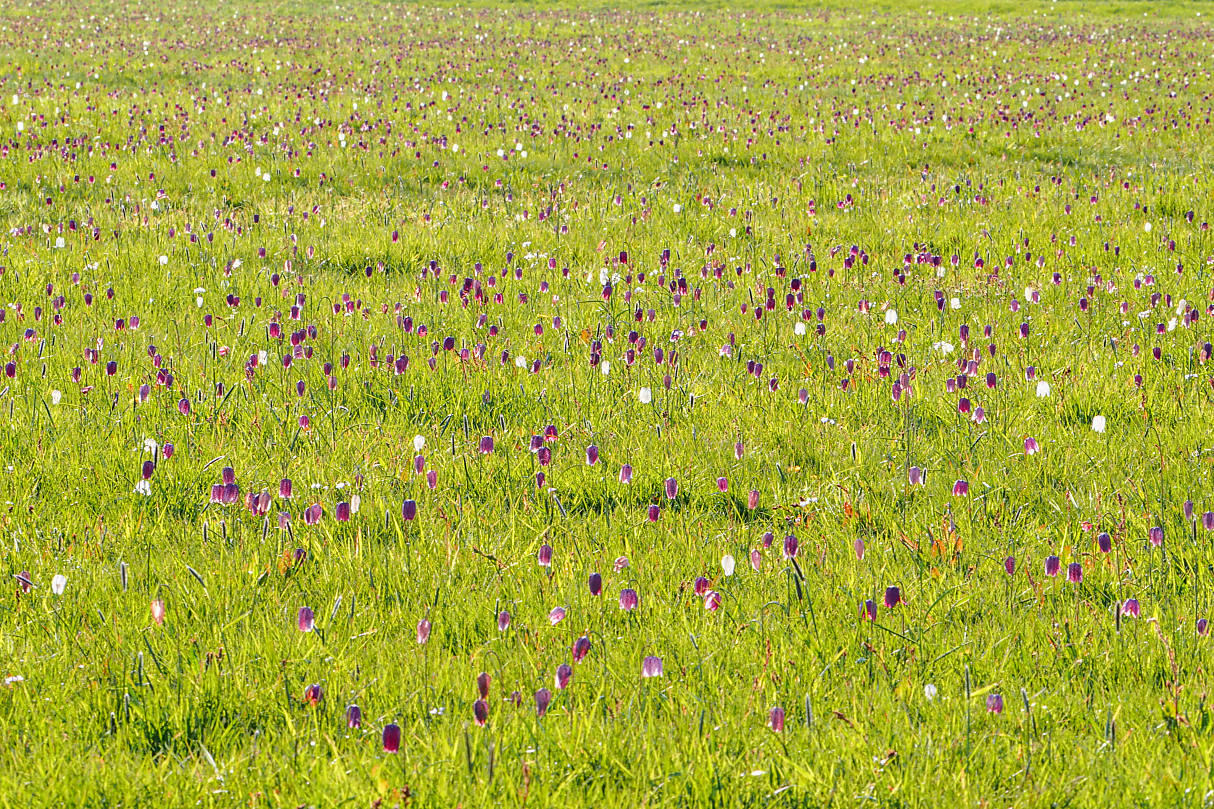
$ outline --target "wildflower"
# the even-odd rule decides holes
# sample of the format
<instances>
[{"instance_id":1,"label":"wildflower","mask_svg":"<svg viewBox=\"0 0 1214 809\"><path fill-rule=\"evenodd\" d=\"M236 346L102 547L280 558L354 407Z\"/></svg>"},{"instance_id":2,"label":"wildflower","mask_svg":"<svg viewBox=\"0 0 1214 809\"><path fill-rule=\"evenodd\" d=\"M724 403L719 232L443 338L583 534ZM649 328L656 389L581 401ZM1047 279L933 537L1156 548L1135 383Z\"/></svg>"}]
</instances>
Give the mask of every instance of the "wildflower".
<instances>
[{"instance_id":1,"label":"wildflower","mask_svg":"<svg viewBox=\"0 0 1214 809\"><path fill-rule=\"evenodd\" d=\"M998 693L990 693L986 699L986 708L989 713L1002 714L1004 707L1002 695Z\"/></svg>"},{"instance_id":2,"label":"wildflower","mask_svg":"<svg viewBox=\"0 0 1214 809\"><path fill-rule=\"evenodd\" d=\"M308 633L314 631L314 612L310 607L304 606L299 609L297 619L297 626L300 632Z\"/></svg>"},{"instance_id":3,"label":"wildflower","mask_svg":"<svg viewBox=\"0 0 1214 809\"><path fill-rule=\"evenodd\" d=\"M884 605L891 610L903 601L899 587L895 586L890 586L886 588L884 599Z\"/></svg>"},{"instance_id":4,"label":"wildflower","mask_svg":"<svg viewBox=\"0 0 1214 809\"><path fill-rule=\"evenodd\" d=\"M396 753L399 751L401 738L401 728L396 723L392 723L385 726L382 735L382 745L384 752L391 753Z\"/></svg>"},{"instance_id":5,"label":"wildflower","mask_svg":"<svg viewBox=\"0 0 1214 809\"><path fill-rule=\"evenodd\" d=\"M644 658L642 665L642 678L662 677L663 673L663 663L661 658L654 656L648 656Z\"/></svg>"},{"instance_id":6,"label":"wildflower","mask_svg":"<svg viewBox=\"0 0 1214 809\"><path fill-rule=\"evenodd\" d=\"M785 721L785 712L783 708L776 706L771 709L769 715L769 720L768 725L773 731L778 733L784 731Z\"/></svg>"},{"instance_id":7,"label":"wildflower","mask_svg":"<svg viewBox=\"0 0 1214 809\"><path fill-rule=\"evenodd\" d=\"M639 598L637 592L631 588L627 588L622 590L619 596L619 606L626 611L632 611L636 609L639 604Z\"/></svg>"}]
</instances>

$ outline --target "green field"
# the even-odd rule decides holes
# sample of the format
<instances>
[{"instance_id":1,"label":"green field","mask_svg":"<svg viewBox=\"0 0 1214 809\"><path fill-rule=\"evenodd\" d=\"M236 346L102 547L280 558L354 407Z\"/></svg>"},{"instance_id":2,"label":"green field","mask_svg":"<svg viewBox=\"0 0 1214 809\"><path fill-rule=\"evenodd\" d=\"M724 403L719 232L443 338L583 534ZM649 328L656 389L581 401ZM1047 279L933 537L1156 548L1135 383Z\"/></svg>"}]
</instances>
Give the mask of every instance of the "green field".
<instances>
[{"instance_id":1,"label":"green field","mask_svg":"<svg viewBox=\"0 0 1214 809\"><path fill-rule=\"evenodd\" d=\"M1193 3L661 4L419 5L83 1L0 5L0 568L0 806L863 807L1209 806L1214 799L1210 616L1214 618L1214 367L1213 5Z\"/></svg>"}]
</instances>

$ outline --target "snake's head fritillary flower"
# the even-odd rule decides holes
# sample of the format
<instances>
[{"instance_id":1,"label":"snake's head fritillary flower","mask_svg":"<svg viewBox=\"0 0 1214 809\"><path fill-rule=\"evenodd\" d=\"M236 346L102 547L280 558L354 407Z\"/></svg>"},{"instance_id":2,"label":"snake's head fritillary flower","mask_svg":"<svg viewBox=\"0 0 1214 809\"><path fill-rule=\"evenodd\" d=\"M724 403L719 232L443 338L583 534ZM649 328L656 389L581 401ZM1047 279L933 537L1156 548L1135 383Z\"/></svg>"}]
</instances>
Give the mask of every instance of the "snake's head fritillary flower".
<instances>
[{"instance_id":1,"label":"snake's head fritillary flower","mask_svg":"<svg viewBox=\"0 0 1214 809\"><path fill-rule=\"evenodd\" d=\"M482 672L477 678L476 683L479 696L483 699L487 699L490 689L492 677L488 673Z\"/></svg>"},{"instance_id":2,"label":"snake's head fritillary flower","mask_svg":"<svg viewBox=\"0 0 1214 809\"><path fill-rule=\"evenodd\" d=\"M299 609L297 619L297 625L300 632L312 632L314 629L314 612L310 607L304 606Z\"/></svg>"},{"instance_id":3,"label":"snake's head fritillary flower","mask_svg":"<svg viewBox=\"0 0 1214 809\"><path fill-rule=\"evenodd\" d=\"M311 706L315 707L320 703L323 697L323 690L320 685L315 683L310 685L305 689L304 696L304 701Z\"/></svg>"},{"instance_id":4,"label":"snake's head fritillary flower","mask_svg":"<svg viewBox=\"0 0 1214 809\"><path fill-rule=\"evenodd\" d=\"M785 726L785 712L783 708L777 706L770 709L768 726L775 732L779 733L783 731Z\"/></svg>"},{"instance_id":5,"label":"snake's head fritillary flower","mask_svg":"<svg viewBox=\"0 0 1214 809\"><path fill-rule=\"evenodd\" d=\"M628 557L624 556L620 556L615 561L613 565L614 572L618 572L629 567L630 563Z\"/></svg>"},{"instance_id":6,"label":"snake's head fritillary flower","mask_svg":"<svg viewBox=\"0 0 1214 809\"><path fill-rule=\"evenodd\" d=\"M1202 518L1202 526L1207 531L1214 531L1214 511L1208 511L1203 513Z\"/></svg>"},{"instance_id":7,"label":"snake's head fritillary flower","mask_svg":"<svg viewBox=\"0 0 1214 809\"><path fill-rule=\"evenodd\" d=\"M917 466L911 466L908 471L908 481L910 485L923 485L923 470Z\"/></svg>"},{"instance_id":8,"label":"snake's head fritillary flower","mask_svg":"<svg viewBox=\"0 0 1214 809\"><path fill-rule=\"evenodd\" d=\"M1098 547L1102 553L1110 553L1112 549L1111 536L1106 532L1100 532L1097 537Z\"/></svg>"},{"instance_id":9,"label":"snake's head fritillary flower","mask_svg":"<svg viewBox=\"0 0 1214 809\"><path fill-rule=\"evenodd\" d=\"M588 582L589 589L592 596L597 596L601 594L602 590L602 575L596 572L590 574Z\"/></svg>"},{"instance_id":10,"label":"snake's head fritillary flower","mask_svg":"<svg viewBox=\"0 0 1214 809\"><path fill-rule=\"evenodd\" d=\"M392 723L385 726L382 735L382 746L385 753L396 753L400 750L401 734L401 729L399 725Z\"/></svg>"},{"instance_id":11,"label":"snake's head fritillary flower","mask_svg":"<svg viewBox=\"0 0 1214 809\"><path fill-rule=\"evenodd\" d=\"M492 436L485 436L480 439L479 446L479 452L482 454L491 454L494 450L494 440Z\"/></svg>"},{"instance_id":12,"label":"snake's head fritillary flower","mask_svg":"<svg viewBox=\"0 0 1214 809\"><path fill-rule=\"evenodd\" d=\"M508 611L501 611L497 618L497 627L500 632L504 632L509 628L511 621L511 617Z\"/></svg>"},{"instance_id":13,"label":"snake's head fritillary flower","mask_svg":"<svg viewBox=\"0 0 1214 809\"><path fill-rule=\"evenodd\" d=\"M646 656L643 661L642 666L642 678L662 677L663 673L663 662L660 657L652 656Z\"/></svg>"},{"instance_id":14,"label":"snake's head fritillary flower","mask_svg":"<svg viewBox=\"0 0 1214 809\"><path fill-rule=\"evenodd\" d=\"M1003 696L998 693L992 693L987 695L986 702L986 708L989 713L1000 714L1004 711Z\"/></svg>"},{"instance_id":15,"label":"snake's head fritillary flower","mask_svg":"<svg viewBox=\"0 0 1214 809\"><path fill-rule=\"evenodd\" d=\"M752 549L749 554L749 559L753 570L757 573L761 571L761 567L762 557L761 552L757 549Z\"/></svg>"},{"instance_id":16,"label":"snake's head fritillary flower","mask_svg":"<svg viewBox=\"0 0 1214 809\"><path fill-rule=\"evenodd\" d=\"M622 484L628 484L632 481L633 470L632 466L628 464L625 464L620 468L619 479Z\"/></svg>"},{"instance_id":17,"label":"snake's head fritillary flower","mask_svg":"<svg viewBox=\"0 0 1214 809\"><path fill-rule=\"evenodd\" d=\"M587 465L592 466L596 465L599 459L599 448L595 445L589 445L586 450L586 461Z\"/></svg>"},{"instance_id":18,"label":"snake's head fritillary flower","mask_svg":"<svg viewBox=\"0 0 1214 809\"><path fill-rule=\"evenodd\" d=\"M1040 451L1038 443L1035 438L1030 436L1025 439L1024 444L1024 451L1026 456L1030 456L1035 454Z\"/></svg>"},{"instance_id":19,"label":"snake's head fritillary flower","mask_svg":"<svg viewBox=\"0 0 1214 809\"><path fill-rule=\"evenodd\" d=\"M279 488L279 496L283 499L290 499L292 495L293 485L291 479L287 478L280 479Z\"/></svg>"},{"instance_id":20,"label":"snake's head fritillary flower","mask_svg":"<svg viewBox=\"0 0 1214 809\"><path fill-rule=\"evenodd\" d=\"M857 538L854 543L854 550L857 560L863 561L865 553L865 545L862 539Z\"/></svg>"},{"instance_id":21,"label":"snake's head fritillary flower","mask_svg":"<svg viewBox=\"0 0 1214 809\"><path fill-rule=\"evenodd\" d=\"M342 501L336 505L335 514L336 519L341 522L345 522L350 520L351 512L351 507L349 502Z\"/></svg>"},{"instance_id":22,"label":"snake's head fritillary flower","mask_svg":"<svg viewBox=\"0 0 1214 809\"><path fill-rule=\"evenodd\" d=\"M694 590L697 595L702 596L710 589L710 583L708 579L702 576L698 576L694 581Z\"/></svg>"},{"instance_id":23,"label":"snake's head fritillary flower","mask_svg":"<svg viewBox=\"0 0 1214 809\"><path fill-rule=\"evenodd\" d=\"M424 618L418 623L416 633L418 645L424 645L429 639L431 631L431 623L428 619Z\"/></svg>"},{"instance_id":24,"label":"snake's head fritillary flower","mask_svg":"<svg viewBox=\"0 0 1214 809\"><path fill-rule=\"evenodd\" d=\"M549 618L550 624L554 626L562 621L566 616L566 608L559 606L552 609L549 614Z\"/></svg>"},{"instance_id":25,"label":"snake's head fritillary flower","mask_svg":"<svg viewBox=\"0 0 1214 809\"><path fill-rule=\"evenodd\" d=\"M406 521L411 521L415 519L417 514L417 504L415 500L407 499L402 502L402 518Z\"/></svg>"},{"instance_id":26,"label":"snake's head fritillary flower","mask_svg":"<svg viewBox=\"0 0 1214 809\"><path fill-rule=\"evenodd\" d=\"M747 506L749 510L753 511L757 509L759 505L759 492L756 490L749 490L747 501Z\"/></svg>"},{"instance_id":27,"label":"snake's head fritillary flower","mask_svg":"<svg viewBox=\"0 0 1214 809\"><path fill-rule=\"evenodd\" d=\"M52 593L55 595L62 595L65 591L67 583L66 577L62 574L57 574L52 578L51 585Z\"/></svg>"},{"instance_id":28,"label":"snake's head fritillary flower","mask_svg":"<svg viewBox=\"0 0 1214 809\"><path fill-rule=\"evenodd\" d=\"M886 588L884 598L884 604L887 608L892 609L902 602L902 598L899 587L895 586L890 586Z\"/></svg>"},{"instance_id":29,"label":"snake's head fritillary flower","mask_svg":"<svg viewBox=\"0 0 1214 809\"><path fill-rule=\"evenodd\" d=\"M483 699L479 699L475 701L473 708L475 723L480 727L484 727L487 723L489 711L487 702Z\"/></svg>"},{"instance_id":30,"label":"snake's head fritillary flower","mask_svg":"<svg viewBox=\"0 0 1214 809\"><path fill-rule=\"evenodd\" d=\"M579 663L584 659L591 649L591 642L587 636L580 636L574 643L572 649L572 654L573 662Z\"/></svg>"},{"instance_id":31,"label":"snake's head fritillary flower","mask_svg":"<svg viewBox=\"0 0 1214 809\"><path fill-rule=\"evenodd\" d=\"M671 477L666 479L664 485L665 495L669 500L673 500L677 497L678 491L678 484L675 478Z\"/></svg>"},{"instance_id":32,"label":"snake's head fritillary flower","mask_svg":"<svg viewBox=\"0 0 1214 809\"><path fill-rule=\"evenodd\" d=\"M1060 560L1058 556L1052 555L1046 558L1045 563L1045 575L1048 576L1053 577L1058 575L1060 571Z\"/></svg>"},{"instance_id":33,"label":"snake's head fritillary flower","mask_svg":"<svg viewBox=\"0 0 1214 809\"><path fill-rule=\"evenodd\" d=\"M655 504L650 504L647 509L647 518L649 522L657 522L660 516L661 510L659 505Z\"/></svg>"},{"instance_id":34,"label":"snake's head fritillary flower","mask_svg":"<svg viewBox=\"0 0 1214 809\"><path fill-rule=\"evenodd\" d=\"M619 598L619 606L626 611L632 611L636 609L639 604L639 598L637 592L631 588L627 588L621 591Z\"/></svg>"},{"instance_id":35,"label":"snake's head fritillary flower","mask_svg":"<svg viewBox=\"0 0 1214 809\"><path fill-rule=\"evenodd\" d=\"M157 625L163 625L166 613L165 605L163 600L157 599L152 601L150 606L152 618Z\"/></svg>"},{"instance_id":36,"label":"snake's head fritillary flower","mask_svg":"<svg viewBox=\"0 0 1214 809\"><path fill-rule=\"evenodd\" d=\"M347 707L345 714L346 723L348 728L353 729L361 728L362 722L362 709L356 704L352 704Z\"/></svg>"},{"instance_id":37,"label":"snake's head fritillary flower","mask_svg":"<svg viewBox=\"0 0 1214 809\"><path fill-rule=\"evenodd\" d=\"M1015 569L1015 558L1012 556L1008 556L1004 562L1004 568L1006 573L1009 577L1014 575Z\"/></svg>"},{"instance_id":38,"label":"snake's head fritillary flower","mask_svg":"<svg viewBox=\"0 0 1214 809\"><path fill-rule=\"evenodd\" d=\"M1148 538L1151 544L1156 547L1162 546L1164 536L1162 527L1155 526L1149 529Z\"/></svg>"},{"instance_id":39,"label":"snake's head fritillary flower","mask_svg":"<svg viewBox=\"0 0 1214 809\"><path fill-rule=\"evenodd\" d=\"M1067 572L1067 578L1070 583L1078 584L1082 582L1083 578L1083 572L1082 565L1077 562L1073 562L1068 565Z\"/></svg>"},{"instance_id":40,"label":"snake's head fritillary flower","mask_svg":"<svg viewBox=\"0 0 1214 809\"><path fill-rule=\"evenodd\" d=\"M790 534L784 538L783 547L783 554L785 559L794 559L797 555L799 544L797 536Z\"/></svg>"},{"instance_id":41,"label":"snake's head fritillary flower","mask_svg":"<svg viewBox=\"0 0 1214 809\"><path fill-rule=\"evenodd\" d=\"M866 619L874 622L877 618L877 604L872 599L868 599L860 606L859 615L862 620Z\"/></svg>"},{"instance_id":42,"label":"snake's head fritillary flower","mask_svg":"<svg viewBox=\"0 0 1214 809\"><path fill-rule=\"evenodd\" d=\"M1190 500L1186 500L1183 506L1184 515L1186 520L1192 522L1194 518L1194 503Z\"/></svg>"},{"instance_id":43,"label":"snake's head fritillary flower","mask_svg":"<svg viewBox=\"0 0 1214 809\"><path fill-rule=\"evenodd\" d=\"M707 611L716 611L720 608L722 601L720 593L714 590L710 590L704 594L704 606Z\"/></svg>"},{"instance_id":44,"label":"snake's head fritillary flower","mask_svg":"<svg viewBox=\"0 0 1214 809\"><path fill-rule=\"evenodd\" d=\"M959 479L953 484L952 495L955 497L963 497L968 495L969 491L969 485L967 481Z\"/></svg>"},{"instance_id":45,"label":"snake's head fritillary flower","mask_svg":"<svg viewBox=\"0 0 1214 809\"><path fill-rule=\"evenodd\" d=\"M552 696L552 693L549 689L543 688L536 691L534 696L536 707L537 717L543 717L546 713L550 704Z\"/></svg>"},{"instance_id":46,"label":"snake's head fritillary flower","mask_svg":"<svg viewBox=\"0 0 1214 809\"><path fill-rule=\"evenodd\" d=\"M563 690L567 688L572 677L573 671L570 665L566 663L562 663L557 669L554 680L555 686L558 690Z\"/></svg>"},{"instance_id":47,"label":"snake's head fritillary flower","mask_svg":"<svg viewBox=\"0 0 1214 809\"><path fill-rule=\"evenodd\" d=\"M1199 636L1206 637L1209 632L1209 625L1207 619L1203 618L1199 618L1196 623L1196 630Z\"/></svg>"},{"instance_id":48,"label":"snake's head fritillary flower","mask_svg":"<svg viewBox=\"0 0 1214 809\"><path fill-rule=\"evenodd\" d=\"M1140 606L1138 600L1135 598L1129 598L1121 605L1121 615L1129 617L1139 617L1140 613Z\"/></svg>"},{"instance_id":49,"label":"snake's head fritillary flower","mask_svg":"<svg viewBox=\"0 0 1214 809\"><path fill-rule=\"evenodd\" d=\"M545 542L540 548L537 554L537 561L540 567L551 567L553 548Z\"/></svg>"}]
</instances>

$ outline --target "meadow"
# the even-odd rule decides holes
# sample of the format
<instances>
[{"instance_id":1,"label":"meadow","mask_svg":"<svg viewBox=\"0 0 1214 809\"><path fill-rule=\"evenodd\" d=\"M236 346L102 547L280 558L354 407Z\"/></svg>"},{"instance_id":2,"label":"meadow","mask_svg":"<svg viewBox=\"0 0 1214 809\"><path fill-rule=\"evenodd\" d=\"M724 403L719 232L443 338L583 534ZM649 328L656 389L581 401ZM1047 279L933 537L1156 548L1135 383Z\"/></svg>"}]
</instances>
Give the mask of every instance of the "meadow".
<instances>
[{"instance_id":1,"label":"meadow","mask_svg":"<svg viewBox=\"0 0 1214 809\"><path fill-rule=\"evenodd\" d=\"M593 806L1209 806L1214 800L1214 721L1209 703L1214 564L1214 346L1213 8L1197 3L684 4L656 2L445 5L84 1L0 6L0 569L0 807Z\"/></svg>"}]
</instances>

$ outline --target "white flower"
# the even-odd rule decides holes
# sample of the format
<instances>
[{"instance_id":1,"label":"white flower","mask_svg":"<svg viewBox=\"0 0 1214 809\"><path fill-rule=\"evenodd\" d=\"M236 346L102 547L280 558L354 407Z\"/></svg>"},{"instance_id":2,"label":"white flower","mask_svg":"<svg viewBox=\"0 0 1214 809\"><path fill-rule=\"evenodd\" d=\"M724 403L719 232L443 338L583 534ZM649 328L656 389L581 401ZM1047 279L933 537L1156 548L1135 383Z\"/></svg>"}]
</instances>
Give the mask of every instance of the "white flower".
<instances>
[{"instance_id":1,"label":"white flower","mask_svg":"<svg viewBox=\"0 0 1214 809\"><path fill-rule=\"evenodd\" d=\"M515 363L516 367L520 368L526 368L527 364L526 358L520 355L515 358Z\"/></svg>"},{"instance_id":2,"label":"white flower","mask_svg":"<svg viewBox=\"0 0 1214 809\"><path fill-rule=\"evenodd\" d=\"M1152 225L1150 222L1146 222L1143 227L1145 232L1150 233L1152 229Z\"/></svg>"},{"instance_id":3,"label":"white flower","mask_svg":"<svg viewBox=\"0 0 1214 809\"><path fill-rule=\"evenodd\" d=\"M421 453L426 443L426 439L423 435L419 434L414 436L412 441L415 452Z\"/></svg>"},{"instance_id":4,"label":"white flower","mask_svg":"<svg viewBox=\"0 0 1214 809\"><path fill-rule=\"evenodd\" d=\"M957 297L952 297L950 300L950 308L953 310L959 310L961 307L961 300Z\"/></svg>"},{"instance_id":5,"label":"white flower","mask_svg":"<svg viewBox=\"0 0 1214 809\"><path fill-rule=\"evenodd\" d=\"M886 311L884 318L886 324L893 325L897 323L898 317L896 310L891 308Z\"/></svg>"},{"instance_id":6,"label":"white flower","mask_svg":"<svg viewBox=\"0 0 1214 809\"><path fill-rule=\"evenodd\" d=\"M143 444L143 448L145 452L155 454L158 448L157 442L153 439L149 438L145 438Z\"/></svg>"},{"instance_id":7,"label":"white flower","mask_svg":"<svg viewBox=\"0 0 1214 809\"><path fill-rule=\"evenodd\" d=\"M642 387L638 394L639 401L643 404L649 404L652 400L652 393L650 387Z\"/></svg>"},{"instance_id":8,"label":"white flower","mask_svg":"<svg viewBox=\"0 0 1214 809\"><path fill-rule=\"evenodd\" d=\"M1097 415L1093 417L1091 425L1093 431L1100 433L1104 433L1106 428L1106 418L1102 415Z\"/></svg>"},{"instance_id":9,"label":"white flower","mask_svg":"<svg viewBox=\"0 0 1214 809\"><path fill-rule=\"evenodd\" d=\"M1039 380L1036 387L1036 395L1040 398L1046 398L1050 396L1050 392L1051 390L1048 381L1044 380Z\"/></svg>"},{"instance_id":10,"label":"white flower","mask_svg":"<svg viewBox=\"0 0 1214 809\"><path fill-rule=\"evenodd\" d=\"M723 572L726 577L734 575L736 564L734 557L727 554L721 558L721 564Z\"/></svg>"},{"instance_id":11,"label":"white flower","mask_svg":"<svg viewBox=\"0 0 1214 809\"><path fill-rule=\"evenodd\" d=\"M357 514L359 510L361 503L360 495L356 494L351 496L350 503L350 508L351 514Z\"/></svg>"},{"instance_id":12,"label":"white flower","mask_svg":"<svg viewBox=\"0 0 1214 809\"><path fill-rule=\"evenodd\" d=\"M150 481L146 480L141 480L136 483L134 492L146 496L151 496L151 488Z\"/></svg>"},{"instance_id":13,"label":"white flower","mask_svg":"<svg viewBox=\"0 0 1214 809\"><path fill-rule=\"evenodd\" d=\"M925 698L929 701L933 701L936 697L938 692L936 686L930 683L924 686L924 692Z\"/></svg>"},{"instance_id":14,"label":"white flower","mask_svg":"<svg viewBox=\"0 0 1214 809\"><path fill-rule=\"evenodd\" d=\"M603 376L608 376L611 368L610 362L606 361L602 361L600 365L600 370Z\"/></svg>"},{"instance_id":15,"label":"white flower","mask_svg":"<svg viewBox=\"0 0 1214 809\"><path fill-rule=\"evenodd\" d=\"M204 300L202 296L197 296L195 299L196 307L200 308L204 305Z\"/></svg>"},{"instance_id":16,"label":"white flower","mask_svg":"<svg viewBox=\"0 0 1214 809\"><path fill-rule=\"evenodd\" d=\"M61 249L65 247L65 241L64 237L60 236L56 238L55 246L57 249Z\"/></svg>"},{"instance_id":17,"label":"white flower","mask_svg":"<svg viewBox=\"0 0 1214 809\"><path fill-rule=\"evenodd\" d=\"M6 685L10 685L22 682L26 679L21 675L10 675L5 678L4 683Z\"/></svg>"},{"instance_id":18,"label":"white flower","mask_svg":"<svg viewBox=\"0 0 1214 809\"><path fill-rule=\"evenodd\" d=\"M794 327L794 333L798 336L804 336L806 333L806 328L804 322L797 322Z\"/></svg>"},{"instance_id":19,"label":"white flower","mask_svg":"<svg viewBox=\"0 0 1214 809\"><path fill-rule=\"evenodd\" d=\"M52 404L57 405L61 402L62 392L56 389L51 391L50 395Z\"/></svg>"},{"instance_id":20,"label":"white flower","mask_svg":"<svg viewBox=\"0 0 1214 809\"><path fill-rule=\"evenodd\" d=\"M951 354L954 350L953 344L945 341L941 341L933 344L932 346L933 350L937 351L944 355Z\"/></svg>"},{"instance_id":21,"label":"white flower","mask_svg":"<svg viewBox=\"0 0 1214 809\"><path fill-rule=\"evenodd\" d=\"M167 255L160 255L158 259L159 264L163 266L168 264L168 259Z\"/></svg>"},{"instance_id":22,"label":"white flower","mask_svg":"<svg viewBox=\"0 0 1214 809\"><path fill-rule=\"evenodd\" d=\"M52 592L56 595L62 595L64 592L67 584L67 580L65 576L61 574L56 574L52 579L51 586Z\"/></svg>"},{"instance_id":23,"label":"white flower","mask_svg":"<svg viewBox=\"0 0 1214 809\"><path fill-rule=\"evenodd\" d=\"M675 203L677 204L674 204L672 209L675 214L680 213L682 209L682 205Z\"/></svg>"}]
</instances>

